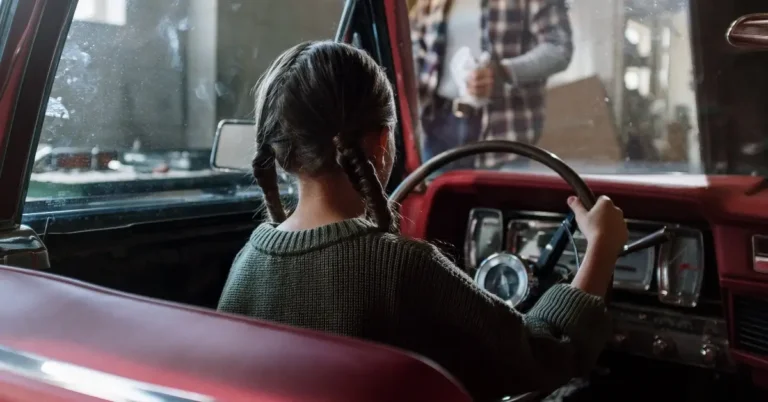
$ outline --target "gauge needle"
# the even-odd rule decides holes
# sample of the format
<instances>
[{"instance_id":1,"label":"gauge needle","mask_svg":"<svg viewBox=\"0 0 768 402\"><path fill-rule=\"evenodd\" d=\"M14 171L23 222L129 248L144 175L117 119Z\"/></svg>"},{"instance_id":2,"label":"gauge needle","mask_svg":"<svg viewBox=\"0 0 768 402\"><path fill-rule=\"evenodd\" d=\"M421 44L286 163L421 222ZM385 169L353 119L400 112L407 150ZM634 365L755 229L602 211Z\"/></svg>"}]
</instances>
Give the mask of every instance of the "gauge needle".
<instances>
[{"instance_id":1,"label":"gauge needle","mask_svg":"<svg viewBox=\"0 0 768 402\"><path fill-rule=\"evenodd\" d=\"M669 265L670 264L674 262L680 258L687 249L689 247L685 246L687 247L684 247L673 257L668 260Z\"/></svg>"}]
</instances>

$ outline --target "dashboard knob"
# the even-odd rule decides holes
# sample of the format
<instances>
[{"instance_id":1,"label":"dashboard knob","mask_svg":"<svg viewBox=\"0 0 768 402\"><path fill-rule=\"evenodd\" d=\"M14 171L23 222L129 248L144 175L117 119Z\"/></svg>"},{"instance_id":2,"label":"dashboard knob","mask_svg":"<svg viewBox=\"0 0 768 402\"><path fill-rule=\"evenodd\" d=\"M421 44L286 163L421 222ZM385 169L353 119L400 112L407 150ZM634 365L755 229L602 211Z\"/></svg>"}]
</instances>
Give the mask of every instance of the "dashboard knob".
<instances>
[{"instance_id":1,"label":"dashboard knob","mask_svg":"<svg viewBox=\"0 0 768 402\"><path fill-rule=\"evenodd\" d=\"M622 348L623 347L627 345L628 339L627 335L622 333L618 333L613 335L612 343L614 347Z\"/></svg>"},{"instance_id":2,"label":"dashboard knob","mask_svg":"<svg viewBox=\"0 0 768 402\"><path fill-rule=\"evenodd\" d=\"M652 346L653 354L659 357L667 357L673 352L674 348L674 343L671 342L661 337L656 337L653 342Z\"/></svg>"},{"instance_id":3,"label":"dashboard knob","mask_svg":"<svg viewBox=\"0 0 768 402\"><path fill-rule=\"evenodd\" d=\"M719 356L719 349L717 346L710 344L706 344L702 346L700 353L703 363L710 365L715 364Z\"/></svg>"}]
</instances>

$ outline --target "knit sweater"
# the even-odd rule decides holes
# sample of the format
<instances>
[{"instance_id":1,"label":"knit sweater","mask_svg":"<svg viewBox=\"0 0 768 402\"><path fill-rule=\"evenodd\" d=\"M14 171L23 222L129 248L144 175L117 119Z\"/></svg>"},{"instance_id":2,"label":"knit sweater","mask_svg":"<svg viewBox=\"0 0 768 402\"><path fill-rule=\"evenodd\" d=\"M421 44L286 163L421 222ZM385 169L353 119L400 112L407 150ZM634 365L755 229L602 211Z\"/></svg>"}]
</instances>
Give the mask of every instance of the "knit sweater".
<instances>
[{"instance_id":1,"label":"knit sweater","mask_svg":"<svg viewBox=\"0 0 768 402\"><path fill-rule=\"evenodd\" d=\"M610 334L610 321L603 300L567 285L556 285L548 290L527 314L519 313L499 299L482 290L434 246L379 231L364 219L352 219L309 230L285 232L268 223L259 226L234 261L218 307L220 311L244 315L299 327L365 339L413 351L434 361L453 374L475 398L483 399L557 387L573 377L588 374Z\"/></svg>"}]
</instances>

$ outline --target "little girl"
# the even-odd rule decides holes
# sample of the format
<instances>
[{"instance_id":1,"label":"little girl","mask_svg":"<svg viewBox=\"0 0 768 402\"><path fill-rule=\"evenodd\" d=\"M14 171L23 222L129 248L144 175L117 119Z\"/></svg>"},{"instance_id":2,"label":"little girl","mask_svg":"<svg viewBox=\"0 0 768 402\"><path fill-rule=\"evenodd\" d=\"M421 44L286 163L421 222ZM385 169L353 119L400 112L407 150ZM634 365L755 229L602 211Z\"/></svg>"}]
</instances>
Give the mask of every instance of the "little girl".
<instances>
[{"instance_id":1,"label":"little girl","mask_svg":"<svg viewBox=\"0 0 768 402\"><path fill-rule=\"evenodd\" d=\"M568 202L589 245L581 267L571 285L557 285L548 290L525 316L484 291L433 246L396 235L393 214L382 185L388 181L394 157L393 132L397 120L392 89L383 70L366 53L348 45L330 42L308 42L295 46L280 56L263 76L256 93L256 154L253 161L254 176L261 187L271 222L260 225L235 260L220 301L219 310L392 345L429 357L457 377L476 398L492 398L557 387L571 378L589 373L610 333L610 321L602 298L608 286L616 259L628 236L622 212L603 196L588 213L573 196ZM292 214L287 214L280 201L276 171L278 165L298 178L299 202Z\"/></svg>"}]
</instances>

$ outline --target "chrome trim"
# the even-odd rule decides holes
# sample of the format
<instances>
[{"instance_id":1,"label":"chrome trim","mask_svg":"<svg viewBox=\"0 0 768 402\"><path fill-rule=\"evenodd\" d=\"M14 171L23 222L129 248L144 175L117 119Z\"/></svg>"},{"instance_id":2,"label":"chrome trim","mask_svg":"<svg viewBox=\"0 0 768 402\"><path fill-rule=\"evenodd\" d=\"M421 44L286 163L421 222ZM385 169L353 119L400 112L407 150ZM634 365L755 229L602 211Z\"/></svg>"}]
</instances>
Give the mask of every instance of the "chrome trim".
<instances>
[{"instance_id":1,"label":"chrome trim","mask_svg":"<svg viewBox=\"0 0 768 402\"><path fill-rule=\"evenodd\" d=\"M721 371L736 371L736 366L729 352L728 329L726 321L721 317L712 317L654 307L646 307L628 303L612 303L609 308L614 319L614 341L608 344L609 349L629 354ZM675 353L660 356L653 353L653 342L659 336L672 344ZM705 356L702 351L712 348L715 353Z\"/></svg>"},{"instance_id":2,"label":"chrome trim","mask_svg":"<svg viewBox=\"0 0 768 402\"><path fill-rule=\"evenodd\" d=\"M497 232L493 236L498 238L498 247L491 254L501 252L503 247L504 227L504 219L502 211L497 209L483 208L474 208L470 210L467 228L465 234L464 251L465 269L471 272L479 267L483 260L490 256L486 256L480 260L477 255L478 248L477 242L482 226L483 220L489 218L498 220L498 225Z\"/></svg>"},{"instance_id":3,"label":"chrome trim","mask_svg":"<svg viewBox=\"0 0 768 402\"><path fill-rule=\"evenodd\" d=\"M768 274L768 236L764 235L753 235L751 240L752 242L752 246L753 270L759 273Z\"/></svg>"},{"instance_id":4,"label":"chrome trim","mask_svg":"<svg viewBox=\"0 0 768 402\"><path fill-rule=\"evenodd\" d=\"M520 286L514 294L508 299L504 301L510 306L515 307L527 299L532 290L537 284L537 280L528 264L516 255L504 252L496 253L490 256L481 263L474 277L475 283L482 289L492 293L485 288L485 280L487 275L490 270L501 265L508 267L516 273L519 279Z\"/></svg>"},{"instance_id":5,"label":"chrome trim","mask_svg":"<svg viewBox=\"0 0 768 402\"><path fill-rule=\"evenodd\" d=\"M697 306L703 284L706 267L703 233L698 230L678 227L672 229L675 233L675 238L659 247L657 266L658 298L662 303L684 307L692 308ZM692 292L685 292L678 290L670 289L678 280L678 271L671 272L670 263L675 260L677 256L671 254L678 241L686 238L690 239L692 238L698 243L699 263L703 265L697 270L696 285Z\"/></svg>"},{"instance_id":6,"label":"chrome trim","mask_svg":"<svg viewBox=\"0 0 768 402\"><path fill-rule=\"evenodd\" d=\"M244 167L242 169L236 168L218 166L216 162L219 149L219 144L223 127L227 125L240 125L255 126L255 120L247 119L223 119L218 122L214 138L209 162L212 169L219 172L228 173L250 173L250 171ZM255 140L255 128L254 130L254 142Z\"/></svg>"},{"instance_id":7,"label":"chrome trim","mask_svg":"<svg viewBox=\"0 0 768 402\"><path fill-rule=\"evenodd\" d=\"M56 360L0 346L0 370L93 397L111 401L132 402L212 402L216 400L212 397L196 393L160 386L138 381Z\"/></svg>"},{"instance_id":8,"label":"chrome trim","mask_svg":"<svg viewBox=\"0 0 768 402\"><path fill-rule=\"evenodd\" d=\"M736 48L752 50L764 50L768 49L768 13L755 13L742 16L732 22L726 32L726 39L729 44Z\"/></svg>"},{"instance_id":9,"label":"chrome trim","mask_svg":"<svg viewBox=\"0 0 768 402\"><path fill-rule=\"evenodd\" d=\"M342 11L342 15L338 26L337 31L334 37L334 41L339 42L343 42L351 24L352 18L357 4L357 0L346 0Z\"/></svg>"},{"instance_id":10,"label":"chrome trim","mask_svg":"<svg viewBox=\"0 0 768 402\"><path fill-rule=\"evenodd\" d=\"M9 231L0 231L0 264L9 266L37 270L46 270L50 269L50 262L47 248L35 231L26 225L20 225Z\"/></svg>"}]
</instances>

